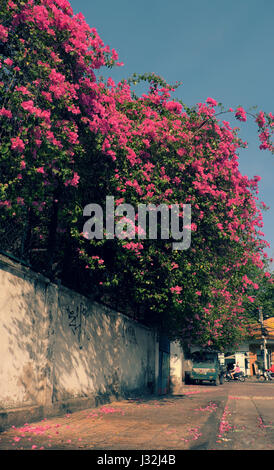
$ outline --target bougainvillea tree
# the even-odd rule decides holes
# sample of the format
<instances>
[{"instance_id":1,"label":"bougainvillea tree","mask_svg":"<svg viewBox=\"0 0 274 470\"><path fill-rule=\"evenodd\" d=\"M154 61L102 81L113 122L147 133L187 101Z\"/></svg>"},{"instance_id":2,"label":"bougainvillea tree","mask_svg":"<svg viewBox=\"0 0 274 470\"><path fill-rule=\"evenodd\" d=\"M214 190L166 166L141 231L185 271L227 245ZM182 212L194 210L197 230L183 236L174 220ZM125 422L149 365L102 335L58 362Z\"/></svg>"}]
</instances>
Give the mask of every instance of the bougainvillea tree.
<instances>
[{"instance_id":1,"label":"bougainvillea tree","mask_svg":"<svg viewBox=\"0 0 274 470\"><path fill-rule=\"evenodd\" d=\"M33 252L40 253L38 269L62 280L66 284L102 301L108 301L122 309L130 308L142 321L167 331L170 337L214 347L223 348L240 340L248 330L249 320L246 305L252 303L261 277L272 278L264 271L265 243L259 230L263 224L257 197L259 176L249 179L239 172L237 150L245 145L227 121L220 121L215 99L209 98L191 109L172 99L173 88L156 75L147 75L115 84L112 79L98 80L95 73L100 67L120 65L116 51L105 45L94 28L89 27L81 14L74 15L68 0L44 0L36 1L0 0L0 174L0 202L2 231L9 225L27 224L26 237L31 242L30 259ZM83 231L84 220L83 211L86 204L95 203L106 209L106 196L113 196L116 205L127 203L135 207L141 204L192 205L192 240L189 250L173 250L169 240L139 238L121 239L117 237L87 240ZM261 150L272 150L273 115L260 112L254 117L258 125ZM148 92L138 97L132 90L132 82L145 79L148 83ZM248 115L242 107L227 110L243 122Z\"/></svg>"}]
</instances>

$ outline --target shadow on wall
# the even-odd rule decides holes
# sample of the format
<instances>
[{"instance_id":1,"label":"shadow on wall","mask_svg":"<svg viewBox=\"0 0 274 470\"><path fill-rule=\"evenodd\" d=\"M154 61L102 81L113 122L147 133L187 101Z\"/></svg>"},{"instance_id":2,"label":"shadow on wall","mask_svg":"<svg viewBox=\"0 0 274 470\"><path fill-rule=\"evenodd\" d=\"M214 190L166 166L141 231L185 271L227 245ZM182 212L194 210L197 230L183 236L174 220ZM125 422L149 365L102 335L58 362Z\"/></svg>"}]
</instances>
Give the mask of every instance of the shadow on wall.
<instances>
[{"instance_id":1,"label":"shadow on wall","mask_svg":"<svg viewBox=\"0 0 274 470\"><path fill-rule=\"evenodd\" d=\"M68 289L51 284L48 280L13 262L1 260L0 279L1 292L0 299L0 355L1 359L0 408L5 409L31 405L42 405L46 407L81 398L95 397L103 402L111 398L149 392L148 385L154 382L155 348L155 336L153 332L129 319Z\"/></svg>"},{"instance_id":2,"label":"shadow on wall","mask_svg":"<svg viewBox=\"0 0 274 470\"><path fill-rule=\"evenodd\" d=\"M154 336L151 331L140 326L122 316L99 304L91 302L76 293L71 299L71 291L61 288L59 293L58 312L56 327L56 338L54 363L55 377L54 400L66 399L66 395L73 396L81 386L81 395L88 396L92 392L101 396L110 395L117 396L122 395L126 396L130 391L138 393L146 391L147 384L154 370ZM71 347L68 368L64 368L68 353L67 348L69 343Z\"/></svg>"},{"instance_id":3,"label":"shadow on wall","mask_svg":"<svg viewBox=\"0 0 274 470\"><path fill-rule=\"evenodd\" d=\"M39 402L43 391L43 381L41 375L46 374L44 369L45 363L40 359L43 354L43 350L46 346L44 332L45 324L43 320L44 290L35 277L26 282L24 278L24 269L13 270L6 266L1 266L0 277L1 292L0 301L0 345L1 359L0 406L4 408L22 405L31 405Z\"/></svg>"}]
</instances>

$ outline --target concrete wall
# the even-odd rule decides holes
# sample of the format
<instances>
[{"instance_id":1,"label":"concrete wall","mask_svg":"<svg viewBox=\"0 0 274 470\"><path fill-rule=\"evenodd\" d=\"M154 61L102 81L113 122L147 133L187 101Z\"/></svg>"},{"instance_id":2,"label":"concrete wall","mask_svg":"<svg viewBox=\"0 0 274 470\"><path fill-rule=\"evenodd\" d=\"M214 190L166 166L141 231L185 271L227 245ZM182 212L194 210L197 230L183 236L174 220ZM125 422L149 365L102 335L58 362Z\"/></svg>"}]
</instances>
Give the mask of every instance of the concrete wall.
<instances>
[{"instance_id":1,"label":"concrete wall","mask_svg":"<svg viewBox=\"0 0 274 470\"><path fill-rule=\"evenodd\" d=\"M184 377L183 365L184 361L184 356L181 346L176 342L172 342L170 346L170 375L171 391L174 395L180 391Z\"/></svg>"},{"instance_id":2,"label":"concrete wall","mask_svg":"<svg viewBox=\"0 0 274 470\"><path fill-rule=\"evenodd\" d=\"M80 399L86 404L95 397L103 400L109 397L152 391L156 380L157 346L156 334L151 330L104 306L90 301L86 298L61 286L54 285L45 278L0 255L0 413L6 410L35 406L43 409L43 413L49 413L55 409L64 409L66 402L71 404Z\"/></svg>"}]
</instances>

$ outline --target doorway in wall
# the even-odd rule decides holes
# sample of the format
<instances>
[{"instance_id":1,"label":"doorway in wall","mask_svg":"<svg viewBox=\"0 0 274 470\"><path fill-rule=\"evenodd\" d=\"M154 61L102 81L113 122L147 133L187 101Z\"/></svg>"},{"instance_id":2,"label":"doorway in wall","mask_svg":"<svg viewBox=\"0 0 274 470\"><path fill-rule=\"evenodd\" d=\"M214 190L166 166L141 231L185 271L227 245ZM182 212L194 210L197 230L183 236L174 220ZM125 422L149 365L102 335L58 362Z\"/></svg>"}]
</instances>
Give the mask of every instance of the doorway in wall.
<instances>
[{"instance_id":1,"label":"doorway in wall","mask_svg":"<svg viewBox=\"0 0 274 470\"><path fill-rule=\"evenodd\" d=\"M169 393L170 383L170 342L165 335L160 335L159 346L159 366L158 389L158 395L164 395Z\"/></svg>"}]
</instances>

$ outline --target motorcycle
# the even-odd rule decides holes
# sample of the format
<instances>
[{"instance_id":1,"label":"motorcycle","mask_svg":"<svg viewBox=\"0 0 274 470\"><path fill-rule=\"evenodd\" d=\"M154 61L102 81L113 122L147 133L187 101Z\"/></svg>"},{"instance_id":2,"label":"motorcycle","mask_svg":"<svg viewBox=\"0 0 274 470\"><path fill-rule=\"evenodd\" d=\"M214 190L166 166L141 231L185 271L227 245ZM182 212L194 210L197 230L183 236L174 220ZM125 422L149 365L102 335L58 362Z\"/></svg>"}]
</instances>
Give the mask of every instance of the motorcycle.
<instances>
[{"instance_id":1,"label":"motorcycle","mask_svg":"<svg viewBox=\"0 0 274 470\"><path fill-rule=\"evenodd\" d=\"M260 373L256 375L257 380L261 381L262 382L266 381L270 381L274 380L274 373L270 371L266 370L266 371Z\"/></svg>"},{"instance_id":2,"label":"motorcycle","mask_svg":"<svg viewBox=\"0 0 274 470\"><path fill-rule=\"evenodd\" d=\"M230 372L228 372L224 374L224 380L225 382L236 381L245 382L245 375L241 372L235 373L233 377Z\"/></svg>"}]
</instances>

